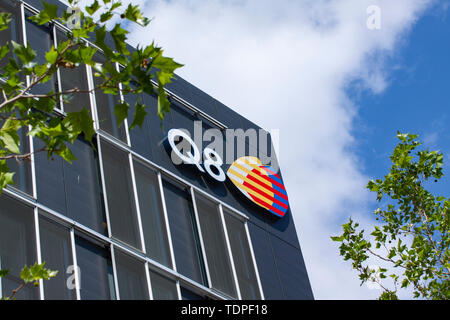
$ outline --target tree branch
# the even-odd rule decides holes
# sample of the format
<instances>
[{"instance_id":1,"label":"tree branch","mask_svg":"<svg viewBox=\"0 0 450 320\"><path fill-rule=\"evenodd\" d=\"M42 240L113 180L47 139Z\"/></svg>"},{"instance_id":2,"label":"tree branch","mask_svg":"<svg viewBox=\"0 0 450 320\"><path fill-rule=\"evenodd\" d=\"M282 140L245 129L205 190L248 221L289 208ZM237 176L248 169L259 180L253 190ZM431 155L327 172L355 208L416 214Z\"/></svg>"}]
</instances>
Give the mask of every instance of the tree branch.
<instances>
[{"instance_id":1,"label":"tree branch","mask_svg":"<svg viewBox=\"0 0 450 320\"><path fill-rule=\"evenodd\" d=\"M59 51L56 61L47 69L45 73L38 77L33 81L22 91L17 95L9 100L7 99L0 104L0 109L2 109L8 105L17 101L21 99L26 98L32 97L32 95L28 95L27 93L36 85L42 81L45 77L49 75L52 70L57 67L58 64L62 61L61 59L64 54L72 47L76 45L76 44L71 41L60 53ZM3 93L4 97L6 96L3 89Z\"/></svg>"},{"instance_id":2,"label":"tree branch","mask_svg":"<svg viewBox=\"0 0 450 320\"><path fill-rule=\"evenodd\" d=\"M13 154L5 156L0 157L0 160L16 159L17 161L22 160L26 160L30 158L32 154L36 154L36 153L45 151L48 149L45 147L42 148L29 153L21 154L13 155Z\"/></svg>"},{"instance_id":3,"label":"tree branch","mask_svg":"<svg viewBox=\"0 0 450 320\"><path fill-rule=\"evenodd\" d=\"M17 293L18 292L26 286L26 283L24 282L22 282L20 286L17 288L13 290L12 291L11 295L8 298L8 300L11 300Z\"/></svg>"}]
</instances>

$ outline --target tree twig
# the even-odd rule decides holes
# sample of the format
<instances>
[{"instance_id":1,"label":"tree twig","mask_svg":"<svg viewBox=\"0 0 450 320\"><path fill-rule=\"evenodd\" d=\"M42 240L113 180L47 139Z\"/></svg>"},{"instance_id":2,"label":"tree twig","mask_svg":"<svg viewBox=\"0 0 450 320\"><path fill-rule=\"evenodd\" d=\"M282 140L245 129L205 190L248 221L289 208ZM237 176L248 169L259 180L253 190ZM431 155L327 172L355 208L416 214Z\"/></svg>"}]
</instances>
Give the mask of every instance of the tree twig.
<instances>
[{"instance_id":1,"label":"tree twig","mask_svg":"<svg viewBox=\"0 0 450 320\"><path fill-rule=\"evenodd\" d=\"M17 161L26 159L30 157L32 156L30 155L36 154L36 153L45 151L48 149L45 147L42 148L29 153L21 154L13 155L13 154L5 156L0 157L0 160L16 159Z\"/></svg>"},{"instance_id":2,"label":"tree twig","mask_svg":"<svg viewBox=\"0 0 450 320\"><path fill-rule=\"evenodd\" d=\"M11 300L17 293L18 292L26 286L26 283L24 282L22 282L20 286L17 288L13 290L12 291L11 295L8 298L8 300Z\"/></svg>"}]
</instances>

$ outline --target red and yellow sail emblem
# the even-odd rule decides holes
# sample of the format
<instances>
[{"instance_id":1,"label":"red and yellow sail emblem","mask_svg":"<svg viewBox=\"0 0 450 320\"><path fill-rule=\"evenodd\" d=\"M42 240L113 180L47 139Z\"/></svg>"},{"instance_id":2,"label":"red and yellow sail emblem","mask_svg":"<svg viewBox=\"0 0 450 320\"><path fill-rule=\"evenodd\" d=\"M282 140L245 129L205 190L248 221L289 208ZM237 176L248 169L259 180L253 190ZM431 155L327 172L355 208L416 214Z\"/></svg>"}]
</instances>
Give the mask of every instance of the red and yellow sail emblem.
<instances>
[{"instance_id":1,"label":"red and yellow sail emblem","mask_svg":"<svg viewBox=\"0 0 450 320\"><path fill-rule=\"evenodd\" d=\"M273 214L279 217L283 217L287 211L289 206L287 193L279 175L275 173L275 170L269 166L263 166L260 160L256 157L246 156L238 159L231 165L226 174L236 187L248 198L260 206L266 209Z\"/></svg>"}]
</instances>

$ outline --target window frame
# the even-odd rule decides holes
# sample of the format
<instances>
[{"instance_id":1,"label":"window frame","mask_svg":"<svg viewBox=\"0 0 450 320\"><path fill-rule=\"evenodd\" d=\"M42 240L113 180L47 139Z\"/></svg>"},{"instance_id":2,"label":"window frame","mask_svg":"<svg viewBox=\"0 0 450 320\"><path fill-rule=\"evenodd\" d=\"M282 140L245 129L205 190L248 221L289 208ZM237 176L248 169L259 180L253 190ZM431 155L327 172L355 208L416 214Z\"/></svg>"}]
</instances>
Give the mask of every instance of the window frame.
<instances>
[{"instance_id":1,"label":"window frame","mask_svg":"<svg viewBox=\"0 0 450 320\"><path fill-rule=\"evenodd\" d=\"M97 145L99 157L99 161L104 203L108 234L109 238L128 246L132 247L139 252L145 252L145 242L143 236L142 221L140 213L137 192L133 163L133 159L131 153L118 147L118 145L110 140L101 135L103 134L97 133ZM110 211L108 199L108 195L106 182L106 178L104 166L104 154L102 150L103 144L101 143L109 145L109 147L113 148L125 153L128 160L128 167L130 171L132 190L128 190L134 194L130 194L130 199L133 203L136 216L137 227L137 231L137 244L141 248L134 248L132 245L120 240L113 235L111 221Z\"/></svg>"},{"instance_id":2,"label":"window frame","mask_svg":"<svg viewBox=\"0 0 450 320\"><path fill-rule=\"evenodd\" d=\"M97 107L95 101L95 95L92 91L89 95L91 114L94 121L98 150L98 158L106 219L108 226L108 234L104 235L80 224L76 221L59 213L37 202L36 174L34 154L31 155L32 195L26 194L12 187L5 188L4 193L34 208L34 215L37 258L39 264L42 260L41 253L39 227L39 217L44 216L69 229L74 267L78 266L75 245L75 233L82 233L108 246L111 251L111 258L116 294L116 298L120 300L120 293L118 289L117 272L115 264L114 250L120 250L144 262L150 295L150 299L152 299L149 270L153 270L175 281L179 299L181 299L181 286L196 293L216 299L229 299L231 298L211 288L209 271L206 271L208 286L200 284L176 272L176 265L162 182L162 175L185 185L189 188L194 209L205 265L207 269L207 263L198 215L195 194L198 194L214 202L219 206L221 221L226 239L229 257L233 271L233 276L237 282L233 258L230 247L223 209L241 221L244 225L261 296L264 300L261 282L248 227L248 216L164 168L137 153L131 149L131 140L128 128L128 119L124 120L127 142L122 141L101 130L98 121ZM102 153L100 143L100 139L127 153L130 164L135 204L142 248L145 254L145 247L140 212L133 161L138 161L156 172L166 227L166 232L172 264L171 269L147 257L143 253L124 245L119 241L111 237L111 228L104 177ZM195 112L221 129L226 129L227 127L174 93L166 89L167 94L187 109ZM22 24L23 41L26 43L27 32L25 24L25 10L33 14L40 12L27 2L20 1ZM52 22L52 30L55 47L58 40L56 34L57 30L71 31L59 22ZM89 89L93 88L93 75L91 66L86 66L87 83ZM52 112L57 115L65 116L64 106L60 103ZM59 69L56 74L58 88L61 89L61 77ZM103 51L88 40L84 40L85 44L97 48L101 54ZM34 151L33 137L29 136L30 152ZM119 85L120 102L124 100L121 83ZM41 284L40 298L45 299L44 290ZM76 298L80 299L79 286L76 290ZM235 291L239 292L239 287L237 283ZM78 268L75 268L75 276ZM116 63L117 68L121 67ZM27 84L29 80L27 76Z\"/></svg>"}]
</instances>

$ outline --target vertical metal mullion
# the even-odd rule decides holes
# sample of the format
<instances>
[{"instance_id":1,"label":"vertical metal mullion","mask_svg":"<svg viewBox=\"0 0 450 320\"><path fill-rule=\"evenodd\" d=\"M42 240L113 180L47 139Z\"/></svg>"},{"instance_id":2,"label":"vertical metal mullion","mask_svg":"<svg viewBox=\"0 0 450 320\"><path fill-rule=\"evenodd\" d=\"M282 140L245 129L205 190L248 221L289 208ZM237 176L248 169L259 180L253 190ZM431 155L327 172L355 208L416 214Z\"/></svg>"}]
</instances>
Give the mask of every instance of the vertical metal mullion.
<instances>
[{"instance_id":1,"label":"vertical metal mullion","mask_svg":"<svg viewBox=\"0 0 450 320\"><path fill-rule=\"evenodd\" d=\"M81 284L81 280L79 272L79 267L78 267L76 251L75 236L75 232L73 227L71 227L70 230L70 235L72 251L73 269L74 274L75 278L75 284L76 296L77 300L81 300L80 288Z\"/></svg>"},{"instance_id":2,"label":"vertical metal mullion","mask_svg":"<svg viewBox=\"0 0 450 320\"><path fill-rule=\"evenodd\" d=\"M247 242L249 246L252 260L254 269L256 274L257 282L262 300L264 300L264 294L261 282L258 268L256 262L256 260L251 239L248 227L248 223L246 222L245 221L244 225L246 233L247 238Z\"/></svg>"},{"instance_id":3,"label":"vertical metal mullion","mask_svg":"<svg viewBox=\"0 0 450 320\"><path fill-rule=\"evenodd\" d=\"M2 283L2 277L0 277L0 298L4 297L3 296ZM2 270L2 258L0 254L0 270Z\"/></svg>"},{"instance_id":4,"label":"vertical metal mullion","mask_svg":"<svg viewBox=\"0 0 450 320\"><path fill-rule=\"evenodd\" d=\"M103 164L103 157L101 145L101 140L99 135L97 135L97 143L98 155L100 171L102 188L103 190L103 194L105 213L107 224L108 234L110 238L112 237L112 233L109 214L109 210L107 194L105 179Z\"/></svg>"},{"instance_id":5,"label":"vertical metal mullion","mask_svg":"<svg viewBox=\"0 0 450 320\"><path fill-rule=\"evenodd\" d=\"M167 209L165 201L164 192L162 181L162 177L160 172L157 173L158 183L159 189L161 197L161 201L163 209L164 218L165 222L167 235L169 244L169 249L172 262L172 270L177 271L176 263L175 259L173 246L171 233L169 223Z\"/></svg>"},{"instance_id":6,"label":"vertical metal mullion","mask_svg":"<svg viewBox=\"0 0 450 320\"><path fill-rule=\"evenodd\" d=\"M115 292L116 300L120 300L120 295L118 283L117 268L116 269L115 252L114 245L112 242L110 245L111 258L113 273L114 286Z\"/></svg>"},{"instance_id":7,"label":"vertical metal mullion","mask_svg":"<svg viewBox=\"0 0 450 320\"><path fill-rule=\"evenodd\" d=\"M31 168L31 174L32 192L32 197L37 200L37 191L36 172L35 160L34 145L34 140L32 136L30 136L32 135L28 136L30 152L31 154L31 160L30 164ZM30 131L32 130L32 126L30 125L29 124L28 129Z\"/></svg>"},{"instance_id":8,"label":"vertical metal mullion","mask_svg":"<svg viewBox=\"0 0 450 320\"><path fill-rule=\"evenodd\" d=\"M62 92L62 84L60 70L61 69L57 68L56 73L56 80L57 90L58 92ZM58 46L58 39L56 30L57 30L55 25L52 26L53 38L53 43L55 48L59 47ZM63 112L64 111L63 98L61 94L59 97L59 106L60 106L59 110Z\"/></svg>"},{"instance_id":9,"label":"vertical metal mullion","mask_svg":"<svg viewBox=\"0 0 450 320\"><path fill-rule=\"evenodd\" d=\"M196 203L194 190L192 186L189 187L190 190L192 203L193 204L195 220L197 225L197 228L199 236L200 245L203 257L204 265L208 283L208 287L212 288L212 282L210 277L208 261L207 258L204 244L203 239L203 237L200 224Z\"/></svg>"},{"instance_id":10,"label":"vertical metal mullion","mask_svg":"<svg viewBox=\"0 0 450 320\"><path fill-rule=\"evenodd\" d=\"M237 295L239 300L242 300L242 296L241 296L239 284L236 270L234 262L233 256L229 239L225 220L223 211L222 204L219 204L219 213L222 226L225 237L226 243L229 259L232 269L232 273L236 290Z\"/></svg>"},{"instance_id":11,"label":"vertical metal mullion","mask_svg":"<svg viewBox=\"0 0 450 320\"><path fill-rule=\"evenodd\" d=\"M178 300L182 300L181 292L180 281L177 279L175 283L176 285L177 294Z\"/></svg>"},{"instance_id":12,"label":"vertical metal mullion","mask_svg":"<svg viewBox=\"0 0 450 320\"><path fill-rule=\"evenodd\" d=\"M32 136L30 136L32 135L28 136L29 141L29 145L31 156L31 160L30 164L31 168L31 175L32 191L32 195L34 199L37 199L37 191L36 172L35 160L34 147L34 140ZM28 129L30 131L32 130L32 126L30 125L29 124Z\"/></svg>"},{"instance_id":13,"label":"vertical metal mullion","mask_svg":"<svg viewBox=\"0 0 450 320\"><path fill-rule=\"evenodd\" d=\"M89 94L90 101L91 107L91 111L94 123L94 129L96 130L100 129L100 123L99 125L97 106L96 102L95 93L93 89L95 87L93 78L92 69L89 65L85 65L88 81L88 90L92 90Z\"/></svg>"},{"instance_id":14,"label":"vertical metal mullion","mask_svg":"<svg viewBox=\"0 0 450 320\"><path fill-rule=\"evenodd\" d=\"M129 146L131 146L131 138L129 132L128 125L128 121L127 116L124 120L123 124L122 124L125 128L126 138L128 147ZM122 85L122 83L119 83L119 93L120 101L123 102L125 101L124 96L122 90L123 90ZM116 68L117 72L120 72L120 67L118 63L115 63Z\"/></svg>"},{"instance_id":15,"label":"vertical metal mullion","mask_svg":"<svg viewBox=\"0 0 450 320\"><path fill-rule=\"evenodd\" d=\"M36 206L34 209L34 219L35 229L36 245L37 259L37 263L40 264L42 263L41 246L40 240L39 219L38 209ZM39 281L40 299L43 300L45 299L44 293L44 289L43 284L44 284L43 279L40 279Z\"/></svg>"},{"instance_id":16,"label":"vertical metal mullion","mask_svg":"<svg viewBox=\"0 0 450 320\"><path fill-rule=\"evenodd\" d=\"M32 194L33 198L37 199L37 192L35 174L35 160L34 149L33 140L32 136L28 136L29 144L30 148L31 160L30 167L31 165L31 174L32 190ZM26 31L25 10L24 5L21 1L20 6L21 16L22 32L23 42L24 46L27 46L27 35ZM26 85L28 86L30 83L30 76L26 75ZM28 128L29 132L32 128L29 124Z\"/></svg>"},{"instance_id":17,"label":"vertical metal mullion","mask_svg":"<svg viewBox=\"0 0 450 320\"><path fill-rule=\"evenodd\" d=\"M128 153L130 166L132 182L133 189L135 202L137 219L138 221L138 228L140 236L141 248L144 253L146 253L146 248L144 239L144 235L142 221L140 212L140 208L136 181L134 168L133 159L131 153Z\"/></svg>"},{"instance_id":18,"label":"vertical metal mullion","mask_svg":"<svg viewBox=\"0 0 450 320\"><path fill-rule=\"evenodd\" d=\"M22 43L26 48L27 46L27 41L26 26L25 15L25 11L24 4L20 2L21 21L22 27L22 35L23 39ZM28 75L27 74L25 78L26 80L26 85L27 87L30 83L30 76Z\"/></svg>"},{"instance_id":19,"label":"vertical metal mullion","mask_svg":"<svg viewBox=\"0 0 450 320\"><path fill-rule=\"evenodd\" d=\"M146 260L145 265L145 270L147 285L149 296L149 300L153 300L153 294L151 285L150 274L149 268L149 264Z\"/></svg>"}]
</instances>

